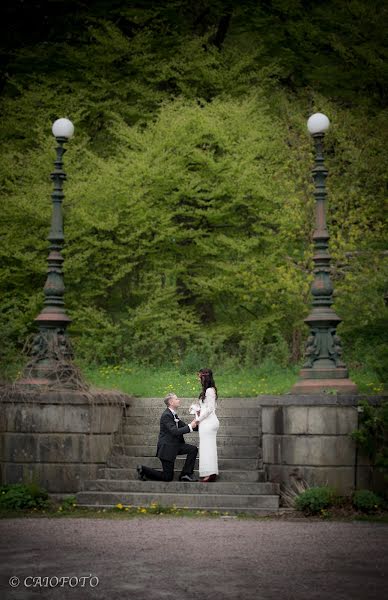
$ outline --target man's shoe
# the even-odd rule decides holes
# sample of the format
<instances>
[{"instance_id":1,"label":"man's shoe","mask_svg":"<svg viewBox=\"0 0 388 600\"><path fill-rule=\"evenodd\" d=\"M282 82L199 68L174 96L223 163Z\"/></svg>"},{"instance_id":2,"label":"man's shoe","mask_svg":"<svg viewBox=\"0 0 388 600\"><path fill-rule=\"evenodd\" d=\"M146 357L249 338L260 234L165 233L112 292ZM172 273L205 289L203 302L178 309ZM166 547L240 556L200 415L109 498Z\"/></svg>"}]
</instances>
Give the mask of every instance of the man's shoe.
<instances>
[{"instance_id":1,"label":"man's shoe","mask_svg":"<svg viewBox=\"0 0 388 600\"><path fill-rule=\"evenodd\" d=\"M194 475L190 475L186 474L187 475L184 475L179 478L181 480L179 481L197 482L198 480Z\"/></svg>"},{"instance_id":2,"label":"man's shoe","mask_svg":"<svg viewBox=\"0 0 388 600\"><path fill-rule=\"evenodd\" d=\"M141 480L146 481L146 477L143 472L143 469L141 465L137 465L136 470L137 468L138 478Z\"/></svg>"}]
</instances>

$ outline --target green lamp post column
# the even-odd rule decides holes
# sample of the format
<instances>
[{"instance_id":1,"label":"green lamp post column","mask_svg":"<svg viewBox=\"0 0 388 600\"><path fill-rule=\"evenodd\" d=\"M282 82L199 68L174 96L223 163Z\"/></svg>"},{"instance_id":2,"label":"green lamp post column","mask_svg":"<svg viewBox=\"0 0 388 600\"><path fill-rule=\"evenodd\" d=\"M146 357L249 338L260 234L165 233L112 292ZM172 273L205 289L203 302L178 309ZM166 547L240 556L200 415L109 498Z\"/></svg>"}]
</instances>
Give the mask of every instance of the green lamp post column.
<instances>
[{"instance_id":1,"label":"green lamp post column","mask_svg":"<svg viewBox=\"0 0 388 600\"><path fill-rule=\"evenodd\" d=\"M335 331L341 320L332 308L333 300L333 287L330 276L330 266L331 258L328 248L329 235L326 224L326 190L325 183L328 172L324 165L323 148L324 135L330 124L329 119L321 113L316 113L309 118L307 125L309 131L313 138L315 146L315 163L312 173L315 186L315 211L316 223L313 235L314 251L314 279L311 290L313 299L310 313L304 321L309 326L310 330L305 349L305 361L299 375L299 380L291 390L295 393L304 393L321 392L329 388L342 392L355 393L358 387L348 378L348 371L342 359L342 350L341 339Z\"/></svg>"},{"instance_id":2,"label":"green lamp post column","mask_svg":"<svg viewBox=\"0 0 388 600\"><path fill-rule=\"evenodd\" d=\"M62 204L64 196L62 188L66 175L63 169L63 156L66 151L64 145L74 134L74 125L67 119L62 118L55 121L52 130L57 142L55 168L50 177L55 185L51 196L53 205L51 227L49 235L50 247L48 262L47 278L44 287L44 307L35 320L38 330L28 348L29 361L26 366L19 384L40 385L57 383L72 388L78 388L81 382L78 368L72 363L73 352L66 334L66 329L71 320L66 313L64 301L63 257L61 253L64 243Z\"/></svg>"}]
</instances>

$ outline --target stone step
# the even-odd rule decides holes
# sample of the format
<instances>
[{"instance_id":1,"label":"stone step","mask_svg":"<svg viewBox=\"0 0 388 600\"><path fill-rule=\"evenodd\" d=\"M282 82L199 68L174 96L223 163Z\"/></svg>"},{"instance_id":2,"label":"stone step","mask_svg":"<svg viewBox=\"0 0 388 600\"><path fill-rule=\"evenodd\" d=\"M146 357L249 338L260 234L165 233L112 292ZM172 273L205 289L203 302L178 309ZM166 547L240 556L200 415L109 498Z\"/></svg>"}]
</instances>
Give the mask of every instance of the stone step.
<instances>
[{"instance_id":1,"label":"stone step","mask_svg":"<svg viewBox=\"0 0 388 600\"><path fill-rule=\"evenodd\" d=\"M240 427L244 429L248 428L258 430L260 421L257 415L253 417L240 416L243 414L240 412L238 416L234 415L228 416L222 416L217 412L217 416L220 423L220 427ZM159 430L160 419L161 413L158 412L152 415L135 415L128 417L122 417L122 426L123 430L128 427L132 429L133 426L148 427ZM185 423L191 423L194 415L190 415L187 413L180 412L179 415Z\"/></svg>"},{"instance_id":2,"label":"stone step","mask_svg":"<svg viewBox=\"0 0 388 600\"><path fill-rule=\"evenodd\" d=\"M161 469L161 462L156 456L140 456L112 455L108 457L106 465L109 468L133 468L136 469L137 464L143 464L152 468ZM220 470L239 470L243 471L250 470L255 471L262 468L262 462L260 458L218 458L218 466ZM175 469L178 471L182 470L183 464L185 460L185 456L178 456L175 462ZM197 457L195 465L197 469L199 461Z\"/></svg>"},{"instance_id":3,"label":"stone step","mask_svg":"<svg viewBox=\"0 0 388 600\"><path fill-rule=\"evenodd\" d=\"M200 482L185 482L175 481L167 482L147 480L147 481L133 480L95 479L83 481L83 491L102 491L140 493L200 494L235 494L252 495L279 494L279 485L275 483L265 482L260 483L256 482L223 482L218 480L214 482L207 484Z\"/></svg>"},{"instance_id":4,"label":"stone step","mask_svg":"<svg viewBox=\"0 0 388 600\"><path fill-rule=\"evenodd\" d=\"M158 434L145 432L138 434L115 434L114 445L125 445L129 446L134 445L136 446L157 444ZM224 446L258 446L260 442L261 438L258 436L247 435L243 436L231 436L218 433L217 438L217 448L220 449ZM186 443L197 445L199 445L199 436L197 432L192 434L185 434L184 438Z\"/></svg>"},{"instance_id":5,"label":"stone step","mask_svg":"<svg viewBox=\"0 0 388 600\"><path fill-rule=\"evenodd\" d=\"M216 412L218 418L259 418L261 414L261 409L248 406L236 407L238 406L232 406L228 407L217 407ZM130 418L136 416L141 416L149 418L154 417L159 419L164 409L163 402L157 406L153 407L142 404L137 404L126 407L126 414L123 418ZM189 413L189 405L185 406L180 406L177 414L185 420L191 416Z\"/></svg>"},{"instance_id":6,"label":"stone step","mask_svg":"<svg viewBox=\"0 0 388 600\"><path fill-rule=\"evenodd\" d=\"M158 492L150 493L139 493L99 491L82 491L77 493L76 497L78 505L87 506L99 507L114 506L121 502L123 505L140 506L146 506L154 502L162 506L173 506L194 509L227 510L232 509L244 512L248 509L267 509L278 510L279 504L279 496L267 494L263 495L199 493L192 493L180 494ZM187 482L187 486L193 485Z\"/></svg>"},{"instance_id":7,"label":"stone step","mask_svg":"<svg viewBox=\"0 0 388 600\"><path fill-rule=\"evenodd\" d=\"M220 426L218 432L218 436L223 435L234 436L257 435L261 432L257 421L255 420L252 422L242 418L241 421L245 421L245 427L244 423L235 425L236 424L226 424L225 421L220 422ZM152 423L139 417L132 418L140 421L135 423L131 420L127 421L122 427L119 433L124 435L131 434L151 433L158 435L160 428L159 423L159 419ZM186 423L190 423L191 419L187 419Z\"/></svg>"},{"instance_id":8,"label":"stone step","mask_svg":"<svg viewBox=\"0 0 388 600\"><path fill-rule=\"evenodd\" d=\"M258 458L261 454L261 449L256 445L246 445L242 446L222 446L217 449L218 458ZM154 457L156 453L156 444L150 445L120 445L114 444L112 447L111 456L123 455L133 457Z\"/></svg>"},{"instance_id":9,"label":"stone step","mask_svg":"<svg viewBox=\"0 0 388 600\"><path fill-rule=\"evenodd\" d=\"M219 470L219 480L223 482L229 481L234 482L240 481L243 482L265 482L265 474L264 470ZM136 468L121 468L99 467L97 471L97 477L100 479L132 480L137 478L137 473ZM180 470L179 469L174 472L174 479L178 481ZM161 464L160 461L156 468L161 469ZM197 477L199 477L199 473L197 469L195 473ZM182 468L183 463L179 464Z\"/></svg>"}]
</instances>

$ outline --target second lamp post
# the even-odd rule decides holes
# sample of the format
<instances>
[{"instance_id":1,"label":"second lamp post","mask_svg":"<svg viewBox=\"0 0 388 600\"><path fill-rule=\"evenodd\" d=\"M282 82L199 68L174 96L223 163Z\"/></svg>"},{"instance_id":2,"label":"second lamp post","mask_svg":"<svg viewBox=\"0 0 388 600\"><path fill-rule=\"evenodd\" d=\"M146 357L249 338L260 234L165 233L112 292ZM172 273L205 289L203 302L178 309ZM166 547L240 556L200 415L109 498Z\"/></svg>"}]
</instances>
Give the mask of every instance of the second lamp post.
<instances>
[{"instance_id":1,"label":"second lamp post","mask_svg":"<svg viewBox=\"0 0 388 600\"><path fill-rule=\"evenodd\" d=\"M292 389L292 393L308 393L321 392L327 389L334 389L339 392L357 392L357 387L348 377L348 371L342 359L342 347L341 340L336 330L341 320L332 307L333 301L333 287L330 275L330 266L331 258L328 247L329 236L326 223L326 190L325 183L328 171L324 165L323 148L324 135L330 124L329 119L323 113L316 113L308 119L307 126L315 145L315 163L312 173L315 185L315 229L313 234L314 252L313 260L314 264L314 279L311 290L312 296L312 309L304 322L309 326L310 330L305 349L305 361L299 375L299 380Z\"/></svg>"}]
</instances>

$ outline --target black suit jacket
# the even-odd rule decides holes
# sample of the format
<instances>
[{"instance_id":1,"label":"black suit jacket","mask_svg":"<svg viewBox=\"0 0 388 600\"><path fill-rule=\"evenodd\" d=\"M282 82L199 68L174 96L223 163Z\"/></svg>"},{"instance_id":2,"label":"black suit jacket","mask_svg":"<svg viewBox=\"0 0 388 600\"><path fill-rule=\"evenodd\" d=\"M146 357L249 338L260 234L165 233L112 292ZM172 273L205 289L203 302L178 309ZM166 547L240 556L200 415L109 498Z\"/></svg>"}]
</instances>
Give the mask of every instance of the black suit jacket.
<instances>
[{"instance_id":1,"label":"black suit jacket","mask_svg":"<svg viewBox=\"0 0 388 600\"><path fill-rule=\"evenodd\" d=\"M157 446L156 456L163 460L175 461L178 452L181 445L186 443L185 442L183 435L190 432L189 425L186 425L180 418L178 422L178 428L171 411L168 407L162 414L160 420L160 431Z\"/></svg>"}]
</instances>

